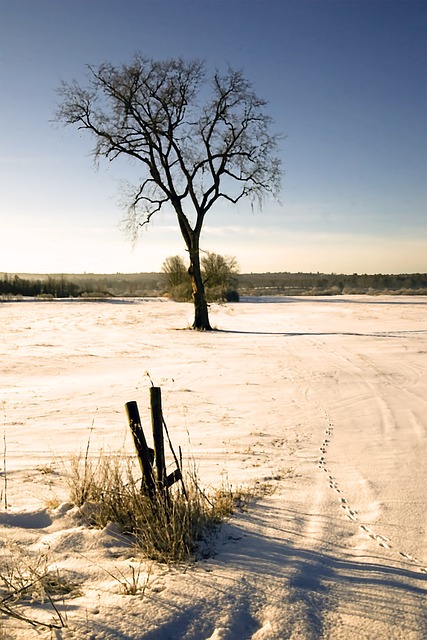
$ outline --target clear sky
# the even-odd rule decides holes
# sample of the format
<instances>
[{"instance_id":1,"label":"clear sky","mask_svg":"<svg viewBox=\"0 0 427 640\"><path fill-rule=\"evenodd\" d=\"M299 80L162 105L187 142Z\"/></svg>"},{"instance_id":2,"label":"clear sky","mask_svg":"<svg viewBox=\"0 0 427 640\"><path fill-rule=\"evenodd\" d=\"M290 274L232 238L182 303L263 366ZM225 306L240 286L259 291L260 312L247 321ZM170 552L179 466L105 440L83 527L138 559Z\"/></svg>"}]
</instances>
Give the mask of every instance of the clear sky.
<instances>
[{"instance_id":1,"label":"clear sky","mask_svg":"<svg viewBox=\"0 0 427 640\"><path fill-rule=\"evenodd\" d=\"M132 272L159 271L166 256L186 253L173 214L164 213L144 230L134 250L121 229L120 183L123 178L136 175L135 168L125 164L93 167L90 136L51 123L58 100L56 91L61 79L84 81L85 64L128 62L136 51L160 59L177 56L204 58L208 68L225 68L228 63L243 70L260 96L269 102L268 111L275 121L275 130L285 136L280 151L285 172L280 204L268 200L261 212L251 211L249 203L219 207L208 214L202 239L203 249L236 256L242 272L283 271L355 272L427 272L427 2L414 0L292 0L0 0L0 272Z\"/></svg>"}]
</instances>

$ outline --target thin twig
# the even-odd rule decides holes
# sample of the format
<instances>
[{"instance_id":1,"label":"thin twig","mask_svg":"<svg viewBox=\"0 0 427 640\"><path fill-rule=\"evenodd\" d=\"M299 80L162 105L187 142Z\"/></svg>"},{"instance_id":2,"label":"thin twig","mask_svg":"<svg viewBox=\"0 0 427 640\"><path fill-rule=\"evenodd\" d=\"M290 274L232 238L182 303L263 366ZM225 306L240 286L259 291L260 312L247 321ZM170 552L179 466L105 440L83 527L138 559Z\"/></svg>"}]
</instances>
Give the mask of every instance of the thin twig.
<instances>
[{"instance_id":1,"label":"thin twig","mask_svg":"<svg viewBox=\"0 0 427 640\"><path fill-rule=\"evenodd\" d=\"M175 453L171 440L167 426L163 416L162 414L162 421L167 437L169 445L171 451L176 465L180 473L181 478L180 478L184 495L186 499L187 500L188 500L188 496L184 483L183 479L182 468Z\"/></svg>"},{"instance_id":2,"label":"thin twig","mask_svg":"<svg viewBox=\"0 0 427 640\"><path fill-rule=\"evenodd\" d=\"M4 491L4 507L6 511L8 504L7 497L7 470L6 466L7 454L6 429L6 403L4 400L2 404L3 408L4 429L3 440L3 459ZM0 500L2 496L0 493Z\"/></svg>"}]
</instances>

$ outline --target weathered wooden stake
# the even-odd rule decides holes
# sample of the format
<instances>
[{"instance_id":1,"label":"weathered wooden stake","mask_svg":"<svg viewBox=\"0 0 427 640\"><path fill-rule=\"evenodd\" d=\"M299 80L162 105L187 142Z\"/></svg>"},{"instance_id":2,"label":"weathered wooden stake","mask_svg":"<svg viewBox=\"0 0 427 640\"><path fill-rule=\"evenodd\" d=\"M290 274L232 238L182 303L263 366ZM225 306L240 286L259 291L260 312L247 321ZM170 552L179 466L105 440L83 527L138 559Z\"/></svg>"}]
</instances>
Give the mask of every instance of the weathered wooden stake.
<instances>
[{"instance_id":1,"label":"weathered wooden stake","mask_svg":"<svg viewBox=\"0 0 427 640\"><path fill-rule=\"evenodd\" d=\"M155 492L155 484L153 470L153 464L154 454L153 450L148 447L143 431L137 404L135 401L131 401L125 404L125 408L127 413L129 425L133 436L134 442L143 476L142 487L147 489L149 496L152 497Z\"/></svg>"},{"instance_id":2,"label":"weathered wooden stake","mask_svg":"<svg viewBox=\"0 0 427 640\"><path fill-rule=\"evenodd\" d=\"M158 488L163 492L167 490L166 471L163 430L162 408L161 399L161 388L152 386L150 389L151 413L155 459Z\"/></svg>"}]
</instances>

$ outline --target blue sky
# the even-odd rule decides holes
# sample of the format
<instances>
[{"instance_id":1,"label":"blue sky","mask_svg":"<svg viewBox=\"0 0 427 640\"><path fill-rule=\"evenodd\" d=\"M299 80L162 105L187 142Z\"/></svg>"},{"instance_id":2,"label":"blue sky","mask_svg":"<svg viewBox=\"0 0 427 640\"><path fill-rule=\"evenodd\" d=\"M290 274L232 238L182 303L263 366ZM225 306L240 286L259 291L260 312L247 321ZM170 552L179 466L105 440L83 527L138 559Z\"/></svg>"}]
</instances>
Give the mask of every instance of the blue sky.
<instances>
[{"instance_id":1,"label":"blue sky","mask_svg":"<svg viewBox=\"0 0 427 640\"><path fill-rule=\"evenodd\" d=\"M294 0L0 0L0 272L131 272L158 271L166 256L185 253L173 213L163 213L142 234L134 250L121 229L120 183L123 178L137 178L138 172L130 164L92 166L90 138L73 129L65 129L51 123L58 100L56 91L61 79L84 81L85 64L128 62L136 51L160 59L178 56L204 58L208 69L225 68L228 63L243 70L261 97L267 99L275 130L285 136L280 151L285 172L280 203L267 200L261 212L252 212L248 202L235 207L222 205L208 214L202 239L203 249L236 256L242 272L279 271L313 271L353 273L427 271L427 2L412 0L317 1Z\"/></svg>"}]
</instances>

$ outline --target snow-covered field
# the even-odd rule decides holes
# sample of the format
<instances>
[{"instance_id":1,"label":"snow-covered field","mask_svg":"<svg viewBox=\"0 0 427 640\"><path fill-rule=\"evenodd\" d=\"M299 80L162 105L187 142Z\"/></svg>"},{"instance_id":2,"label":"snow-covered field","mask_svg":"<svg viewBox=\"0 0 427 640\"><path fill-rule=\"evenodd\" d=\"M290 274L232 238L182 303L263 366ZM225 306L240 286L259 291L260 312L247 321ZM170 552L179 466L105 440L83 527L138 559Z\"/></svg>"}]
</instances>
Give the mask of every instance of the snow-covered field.
<instances>
[{"instance_id":1,"label":"snow-covered field","mask_svg":"<svg viewBox=\"0 0 427 640\"><path fill-rule=\"evenodd\" d=\"M54 602L68 626L58 630L37 629L12 617L0 619L0 638L69 638L85 640L315 640L320 639L419 640L427 638L427 302L426 298L342 296L327 298L291 298L265 302L254 300L211 308L211 322L219 331L205 334L182 330L192 322L192 306L159 300L16 302L0 303L2 461L0 477L0 564L13 549L17 563L42 556L75 591ZM211 557L183 567L158 566L139 557L112 525L101 531L88 528L68 501L63 479L69 454L84 451L91 433L91 451L133 449L123 404L137 399L144 424L149 432L149 378L162 389L164 415L175 446L181 445L185 459L196 461L201 482L207 486L269 486L247 511L237 512L222 529ZM26 602L20 611L45 621L59 619L51 605ZM140 588L136 595L125 595L120 582L131 581L136 574Z\"/></svg>"}]
</instances>

